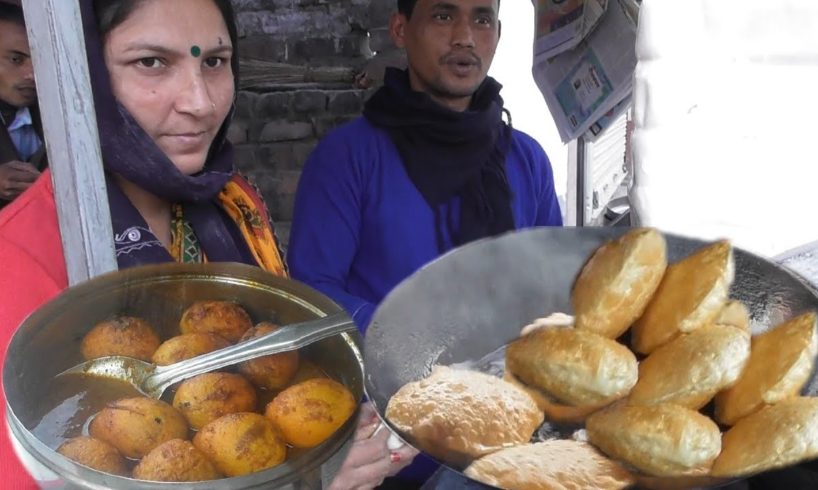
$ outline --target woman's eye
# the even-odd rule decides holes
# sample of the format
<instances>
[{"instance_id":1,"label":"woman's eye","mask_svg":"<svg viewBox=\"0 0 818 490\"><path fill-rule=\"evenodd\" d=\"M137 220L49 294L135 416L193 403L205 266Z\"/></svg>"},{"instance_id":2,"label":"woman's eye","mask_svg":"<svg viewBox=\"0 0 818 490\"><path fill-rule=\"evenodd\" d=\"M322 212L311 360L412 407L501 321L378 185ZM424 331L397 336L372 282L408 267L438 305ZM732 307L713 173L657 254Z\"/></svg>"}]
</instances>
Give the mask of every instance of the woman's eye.
<instances>
[{"instance_id":1,"label":"woman's eye","mask_svg":"<svg viewBox=\"0 0 818 490\"><path fill-rule=\"evenodd\" d=\"M211 57L204 60L205 65L209 68L217 68L222 66L226 61L224 58L218 57Z\"/></svg>"},{"instance_id":2,"label":"woman's eye","mask_svg":"<svg viewBox=\"0 0 818 490\"><path fill-rule=\"evenodd\" d=\"M153 57L149 57L143 58L137 61L138 65L142 67L155 69L162 67L162 62L159 58Z\"/></svg>"}]
</instances>

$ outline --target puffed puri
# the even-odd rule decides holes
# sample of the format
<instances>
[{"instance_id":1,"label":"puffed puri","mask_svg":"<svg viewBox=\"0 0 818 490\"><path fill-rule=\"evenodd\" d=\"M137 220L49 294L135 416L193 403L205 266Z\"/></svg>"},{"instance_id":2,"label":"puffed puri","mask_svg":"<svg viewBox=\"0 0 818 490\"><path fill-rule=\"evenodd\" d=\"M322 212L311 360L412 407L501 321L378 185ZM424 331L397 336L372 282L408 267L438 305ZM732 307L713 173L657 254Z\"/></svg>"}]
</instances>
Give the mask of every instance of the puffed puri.
<instances>
[{"instance_id":1,"label":"puffed puri","mask_svg":"<svg viewBox=\"0 0 818 490\"><path fill-rule=\"evenodd\" d=\"M661 477L695 476L708 474L714 461L721 451L721 433L717 425L709 418L693 410L673 404L663 404L651 406L634 406L621 402L588 417L586 425L589 442L611 457L632 466L649 475Z\"/></svg>"},{"instance_id":2,"label":"puffed puri","mask_svg":"<svg viewBox=\"0 0 818 490\"><path fill-rule=\"evenodd\" d=\"M597 249L586 263L575 281L571 296L576 318L576 328L611 338L618 338L641 316L658 287L667 267L666 244L664 237L659 231L651 228L634 229L616 239L607 242Z\"/></svg>"},{"instance_id":3,"label":"puffed puri","mask_svg":"<svg viewBox=\"0 0 818 490\"><path fill-rule=\"evenodd\" d=\"M436 366L428 378L406 384L397 391L387 405L386 418L419 447L434 456L449 461L457 460L466 461L503 449L528 442L543 420L543 415L532 398L523 390L499 378L479 372Z\"/></svg>"}]
</instances>

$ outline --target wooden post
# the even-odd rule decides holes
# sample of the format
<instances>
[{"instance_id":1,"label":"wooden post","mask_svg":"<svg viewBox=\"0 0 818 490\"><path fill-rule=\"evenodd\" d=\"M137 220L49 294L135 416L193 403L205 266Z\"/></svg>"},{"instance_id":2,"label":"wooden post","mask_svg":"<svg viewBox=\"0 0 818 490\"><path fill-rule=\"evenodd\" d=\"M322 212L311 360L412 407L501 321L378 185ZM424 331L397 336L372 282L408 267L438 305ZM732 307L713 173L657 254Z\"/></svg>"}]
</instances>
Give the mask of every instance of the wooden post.
<instances>
[{"instance_id":1,"label":"wooden post","mask_svg":"<svg viewBox=\"0 0 818 490\"><path fill-rule=\"evenodd\" d=\"M111 220L103 169L98 130L90 81L79 3L75 0L24 0L23 5L34 66L37 88L54 188L61 234L69 281L72 285L103 273L117 269Z\"/></svg>"}]
</instances>

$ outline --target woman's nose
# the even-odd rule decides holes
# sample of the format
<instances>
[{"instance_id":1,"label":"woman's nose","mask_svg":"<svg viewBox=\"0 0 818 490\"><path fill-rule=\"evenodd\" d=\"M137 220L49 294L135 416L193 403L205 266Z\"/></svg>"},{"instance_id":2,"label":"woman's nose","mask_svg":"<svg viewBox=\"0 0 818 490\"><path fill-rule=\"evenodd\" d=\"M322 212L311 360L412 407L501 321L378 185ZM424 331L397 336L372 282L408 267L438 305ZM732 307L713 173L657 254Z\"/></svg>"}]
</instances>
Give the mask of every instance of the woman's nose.
<instances>
[{"instance_id":1,"label":"woman's nose","mask_svg":"<svg viewBox=\"0 0 818 490\"><path fill-rule=\"evenodd\" d=\"M176 108L179 112L193 115L199 117L207 116L215 111L215 103L210 94L208 85L201 71L196 71L192 70L186 75L176 100Z\"/></svg>"}]
</instances>

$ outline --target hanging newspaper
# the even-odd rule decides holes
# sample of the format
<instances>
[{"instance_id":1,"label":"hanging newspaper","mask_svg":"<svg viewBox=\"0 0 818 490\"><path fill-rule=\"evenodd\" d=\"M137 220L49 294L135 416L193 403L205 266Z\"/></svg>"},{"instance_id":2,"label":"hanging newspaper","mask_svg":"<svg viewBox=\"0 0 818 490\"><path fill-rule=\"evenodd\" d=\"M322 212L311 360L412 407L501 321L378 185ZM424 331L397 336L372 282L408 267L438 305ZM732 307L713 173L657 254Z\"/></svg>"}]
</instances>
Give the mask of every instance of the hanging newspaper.
<instances>
[{"instance_id":1,"label":"hanging newspaper","mask_svg":"<svg viewBox=\"0 0 818 490\"><path fill-rule=\"evenodd\" d=\"M626 10L620 0L612 0L597 27L573 49L561 53L554 57L549 56L549 51L539 52L535 42L534 65L534 77L546 101L564 143L584 135L592 141L614 120L629 107L632 88L632 80L636 62L635 48L636 24L631 13ZM554 0L540 0L540 8L550 5ZM585 3L592 3L599 0L590 0Z\"/></svg>"},{"instance_id":2,"label":"hanging newspaper","mask_svg":"<svg viewBox=\"0 0 818 490\"><path fill-rule=\"evenodd\" d=\"M608 0L537 0L537 20L535 50L547 59L577 46L596 26L607 8Z\"/></svg>"}]
</instances>

